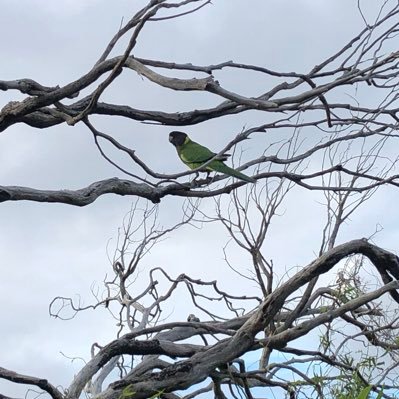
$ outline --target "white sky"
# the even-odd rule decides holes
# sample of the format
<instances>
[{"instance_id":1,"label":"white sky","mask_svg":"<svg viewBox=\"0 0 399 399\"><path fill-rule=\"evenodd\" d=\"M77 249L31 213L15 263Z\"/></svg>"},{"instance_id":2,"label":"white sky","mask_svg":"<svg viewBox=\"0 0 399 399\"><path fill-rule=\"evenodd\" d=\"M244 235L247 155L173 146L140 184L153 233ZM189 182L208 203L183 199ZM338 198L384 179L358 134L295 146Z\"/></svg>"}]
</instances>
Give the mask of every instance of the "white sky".
<instances>
[{"instance_id":1,"label":"white sky","mask_svg":"<svg viewBox=\"0 0 399 399\"><path fill-rule=\"evenodd\" d=\"M0 305L0 366L20 372L46 378L56 385L67 386L81 365L78 360L72 363L59 353L88 359L92 342L104 344L115 337L116 327L104 310L88 311L69 322L49 318L48 305L54 296L80 294L87 304L91 300L90 287L93 282L101 282L109 269L106 251L107 240L114 238L124 215L128 212L132 199L107 195L84 209L63 205L21 202L0 204ZM257 64L276 70L304 72L341 47L363 27L354 0L214 0L212 5L178 20L148 24L139 40L135 56L204 65L228 60ZM119 26L123 17L125 22L144 1L70 0L2 0L1 5L0 30L2 62L0 68L0 79L32 78L45 85L62 85L84 74L95 62ZM40 188L80 188L95 180L120 175L100 157L87 130L81 124L74 127L60 126L40 131L18 123L0 135L0 185L25 185ZM235 276L229 277L221 248L229 239L222 228L212 225L200 230L184 228L156 247L144 261L142 267L163 266L173 277L183 272L207 280L217 279L226 289L237 290ZM276 220L268 248L268 257L273 258L282 278L286 269L309 262L319 249L323 210L315 201L316 195L297 189L283 207L284 215ZM104 94L103 99L146 109L156 109L173 112L212 106L220 101L207 94L178 93L155 87L131 72L127 72ZM152 126L113 118L93 117L99 130L110 132L137 151L155 169L161 172L176 172L184 170L167 138L170 127ZM394 251L398 236L397 216L386 212L397 205L397 192L383 189L344 229L340 241L371 235L378 222L385 227L375 241ZM268 119L265 115L250 112L185 128L196 140L217 149L244 126L252 126ZM227 73L217 75L225 86L247 95L255 95L261 92L265 83L262 76ZM167 226L179 218L180 201L166 198L160 205L160 220ZM25 389L0 380L0 392L12 396L22 396ZM188 311L176 297L169 320L186 318ZM23 98L14 93L0 92L0 108L12 99ZM233 249L235 262L245 270L247 259ZM372 16L379 2L364 1ZM212 208L212 199L203 205ZM251 151L251 141L244 146Z\"/></svg>"}]
</instances>

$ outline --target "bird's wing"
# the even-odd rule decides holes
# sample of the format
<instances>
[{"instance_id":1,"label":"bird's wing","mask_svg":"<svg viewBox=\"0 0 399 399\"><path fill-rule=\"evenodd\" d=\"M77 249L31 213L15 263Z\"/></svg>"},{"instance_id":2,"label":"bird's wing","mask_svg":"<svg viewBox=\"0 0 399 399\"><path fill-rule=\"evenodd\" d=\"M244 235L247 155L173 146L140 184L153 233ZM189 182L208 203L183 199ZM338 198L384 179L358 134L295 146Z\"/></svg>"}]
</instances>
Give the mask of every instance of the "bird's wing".
<instances>
[{"instance_id":1,"label":"bird's wing","mask_svg":"<svg viewBox=\"0 0 399 399\"><path fill-rule=\"evenodd\" d=\"M189 141L191 142L185 144L181 147L179 155L182 161L186 163L197 163L202 164L213 158L216 154L207 148L193 141Z\"/></svg>"}]
</instances>

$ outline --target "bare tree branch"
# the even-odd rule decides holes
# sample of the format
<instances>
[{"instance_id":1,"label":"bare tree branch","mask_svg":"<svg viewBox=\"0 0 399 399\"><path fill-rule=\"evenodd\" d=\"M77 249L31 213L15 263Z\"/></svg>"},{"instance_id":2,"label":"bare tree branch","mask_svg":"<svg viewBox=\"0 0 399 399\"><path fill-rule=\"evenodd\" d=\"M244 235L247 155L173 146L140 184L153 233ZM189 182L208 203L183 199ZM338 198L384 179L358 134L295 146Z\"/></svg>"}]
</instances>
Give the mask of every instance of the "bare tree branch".
<instances>
[{"instance_id":1,"label":"bare tree branch","mask_svg":"<svg viewBox=\"0 0 399 399\"><path fill-rule=\"evenodd\" d=\"M63 399L63 394L59 390L45 379L42 379L30 376L19 374L13 371L0 367L0 378L4 379L20 384L25 384L34 385L40 388L45 391L54 399Z\"/></svg>"}]
</instances>

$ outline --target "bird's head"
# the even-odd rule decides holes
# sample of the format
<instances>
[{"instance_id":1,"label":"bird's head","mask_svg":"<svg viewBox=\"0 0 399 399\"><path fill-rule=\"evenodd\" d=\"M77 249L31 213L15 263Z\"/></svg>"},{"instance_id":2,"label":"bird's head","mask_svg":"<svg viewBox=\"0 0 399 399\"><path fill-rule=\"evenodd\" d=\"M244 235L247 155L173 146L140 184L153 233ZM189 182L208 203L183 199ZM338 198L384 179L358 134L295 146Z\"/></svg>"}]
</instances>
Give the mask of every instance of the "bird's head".
<instances>
[{"instance_id":1,"label":"bird's head","mask_svg":"<svg viewBox=\"0 0 399 399\"><path fill-rule=\"evenodd\" d=\"M172 131L169 135L169 142L171 143L175 146L182 146L185 142L188 137L185 133L177 131Z\"/></svg>"}]
</instances>

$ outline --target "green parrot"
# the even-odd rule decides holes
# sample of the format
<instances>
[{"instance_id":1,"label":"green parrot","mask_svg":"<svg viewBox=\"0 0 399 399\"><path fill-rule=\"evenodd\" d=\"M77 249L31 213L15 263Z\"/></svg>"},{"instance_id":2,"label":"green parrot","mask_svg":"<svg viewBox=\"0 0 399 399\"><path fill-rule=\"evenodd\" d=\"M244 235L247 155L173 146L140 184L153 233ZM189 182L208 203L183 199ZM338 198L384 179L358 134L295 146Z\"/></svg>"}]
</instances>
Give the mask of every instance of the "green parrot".
<instances>
[{"instance_id":1,"label":"green parrot","mask_svg":"<svg viewBox=\"0 0 399 399\"><path fill-rule=\"evenodd\" d=\"M176 148L178 154L183 163L187 165L191 169L196 169L212 158L217 154L207 148L191 140L185 132L173 131L169 134L169 140ZM223 161L226 161L229 155L228 154L222 155L210 162L205 168L208 172L213 171L223 173L229 176L235 177L246 182L255 183L256 180L226 165Z\"/></svg>"}]
</instances>

